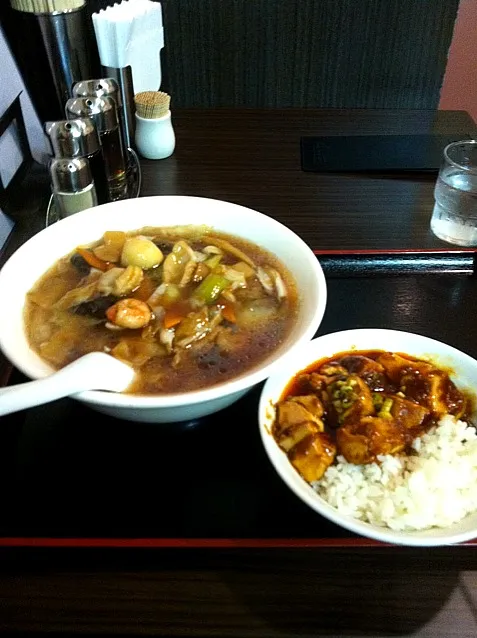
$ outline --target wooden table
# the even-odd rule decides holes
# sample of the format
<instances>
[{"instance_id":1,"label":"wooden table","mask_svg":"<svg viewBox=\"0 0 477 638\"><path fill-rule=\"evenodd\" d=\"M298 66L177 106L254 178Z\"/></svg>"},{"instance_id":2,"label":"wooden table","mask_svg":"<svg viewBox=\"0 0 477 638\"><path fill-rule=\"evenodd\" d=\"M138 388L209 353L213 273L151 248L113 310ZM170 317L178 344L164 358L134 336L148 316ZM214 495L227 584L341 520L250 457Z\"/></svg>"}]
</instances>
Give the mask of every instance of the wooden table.
<instances>
[{"instance_id":1,"label":"wooden table","mask_svg":"<svg viewBox=\"0 0 477 638\"><path fill-rule=\"evenodd\" d=\"M131 454L118 460L116 470L138 453L137 438L159 445L159 437L135 429L135 440L120 422L99 424L84 407L82 431L69 427L74 403L68 401L1 422L0 471L4 487L2 567L0 578L0 629L8 631L196 636L474 636L477 632L477 554L473 545L434 549L389 548L342 535L303 508L261 461L257 447L252 483L229 498L224 488L221 503L229 514L213 520L213 498L208 512L191 485L182 497L190 512L195 499L200 505L191 519L164 523L175 539L159 534L157 513L167 500L150 487L153 477L142 456L130 472L101 475L95 451L108 449L108 428L123 444L113 443L110 454ZM173 113L178 145L173 157L160 162L143 161L143 195L168 194L195 195L228 200L260 210L287 224L325 258L325 251L347 250L349 259L360 251L377 250L395 259L394 268L382 274L357 270L345 274L328 261L329 304L319 334L352 327L387 327L414 331L445 341L477 357L477 331L475 320L476 277L454 272L440 274L436 266L411 274L398 263L403 251L452 251L429 232L435 175L349 175L303 173L300 168L299 136L320 134L475 133L475 125L465 113L398 111L317 111L193 110ZM45 172L35 168L5 209L17 222L16 232L2 259L43 224L48 191ZM29 487L20 503L12 503L28 473ZM70 449L72 457L58 460L54 451ZM92 521L90 505L96 498L97 519ZM196 442L214 430L195 432ZM18 514L18 521L7 521L10 512ZM17 533L5 542L8 530ZM102 533L91 543L95 529ZM85 472L75 481L75 471ZM103 511L98 508L104 494Z\"/></svg>"}]
</instances>

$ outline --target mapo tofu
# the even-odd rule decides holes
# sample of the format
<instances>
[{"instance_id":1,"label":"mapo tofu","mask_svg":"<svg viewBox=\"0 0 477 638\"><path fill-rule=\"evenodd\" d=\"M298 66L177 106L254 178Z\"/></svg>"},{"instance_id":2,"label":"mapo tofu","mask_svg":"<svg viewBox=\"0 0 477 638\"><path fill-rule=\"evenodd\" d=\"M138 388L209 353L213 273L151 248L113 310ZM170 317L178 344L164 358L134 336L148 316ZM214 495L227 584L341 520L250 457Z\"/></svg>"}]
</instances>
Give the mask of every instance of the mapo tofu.
<instances>
[{"instance_id":1,"label":"mapo tofu","mask_svg":"<svg viewBox=\"0 0 477 638\"><path fill-rule=\"evenodd\" d=\"M276 407L276 416L272 429L272 434L295 468L307 482L318 481L340 454L350 463L365 464L375 462L382 455L407 453L412 440L432 427L445 413L464 419L471 410L468 398L456 388L448 372L428 361L420 360L404 354L381 351L354 351L341 353L315 363L292 380Z\"/></svg>"}]
</instances>

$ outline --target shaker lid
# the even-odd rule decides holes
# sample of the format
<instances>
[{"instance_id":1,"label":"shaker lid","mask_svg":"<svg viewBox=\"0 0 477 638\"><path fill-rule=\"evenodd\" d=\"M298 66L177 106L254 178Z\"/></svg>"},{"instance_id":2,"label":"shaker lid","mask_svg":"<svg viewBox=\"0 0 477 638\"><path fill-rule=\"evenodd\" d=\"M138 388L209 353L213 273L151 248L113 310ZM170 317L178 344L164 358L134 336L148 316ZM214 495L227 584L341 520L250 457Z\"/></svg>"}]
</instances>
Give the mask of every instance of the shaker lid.
<instances>
[{"instance_id":1,"label":"shaker lid","mask_svg":"<svg viewBox=\"0 0 477 638\"><path fill-rule=\"evenodd\" d=\"M33 13L37 15L46 14L55 14L72 12L81 8L86 5L86 0L37 0L34 2L27 0L10 0L10 3L13 9L29 13Z\"/></svg>"},{"instance_id":2,"label":"shaker lid","mask_svg":"<svg viewBox=\"0 0 477 638\"><path fill-rule=\"evenodd\" d=\"M67 118L90 117L94 122L99 133L114 129L118 126L118 121L116 103L114 99L108 96L96 97L91 95L86 97L79 97L68 99L65 106L65 110Z\"/></svg>"},{"instance_id":3,"label":"shaker lid","mask_svg":"<svg viewBox=\"0 0 477 638\"><path fill-rule=\"evenodd\" d=\"M116 102L116 106L121 107L121 95L118 84L114 78L100 78L80 81L74 84L72 91L72 95L76 97L85 97L90 96L103 97L103 96L112 97Z\"/></svg>"},{"instance_id":4,"label":"shaker lid","mask_svg":"<svg viewBox=\"0 0 477 638\"><path fill-rule=\"evenodd\" d=\"M57 158L52 160L49 168L54 191L59 192L74 193L82 190L92 184L92 177L89 162L86 158L77 158L73 159L63 158Z\"/></svg>"},{"instance_id":5,"label":"shaker lid","mask_svg":"<svg viewBox=\"0 0 477 638\"><path fill-rule=\"evenodd\" d=\"M93 121L89 118L76 118L76 119L47 122L45 125L45 129L50 138L53 149L54 155L58 157L74 158L87 156L100 150L100 143L98 131Z\"/></svg>"}]
</instances>

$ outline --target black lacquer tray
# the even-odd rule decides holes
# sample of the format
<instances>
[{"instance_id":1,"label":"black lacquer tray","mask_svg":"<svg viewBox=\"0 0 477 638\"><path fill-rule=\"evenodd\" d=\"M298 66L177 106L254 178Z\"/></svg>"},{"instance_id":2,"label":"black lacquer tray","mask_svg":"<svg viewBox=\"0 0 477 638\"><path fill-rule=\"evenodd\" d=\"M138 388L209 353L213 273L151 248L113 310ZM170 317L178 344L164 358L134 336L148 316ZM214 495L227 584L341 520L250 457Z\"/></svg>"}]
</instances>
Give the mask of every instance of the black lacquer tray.
<instances>
[{"instance_id":1,"label":"black lacquer tray","mask_svg":"<svg viewBox=\"0 0 477 638\"><path fill-rule=\"evenodd\" d=\"M257 412L261 384L230 408L199 421L167 426L127 422L104 416L69 398L0 419L0 472L4 488L2 514L0 518L0 546L171 547L243 547L379 545L333 525L300 502L283 483L268 460L258 435ZM435 265L411 275L393 270L393 275L341 276L328 261L328 306L318 334L363 327L392 328L423 334L448 343L477 358L477 331L474 312L477 296L477 280L468 268L435 273ZM17 383L25 380L19 372L3 370L3 383ZM447 316L438 310L445 307Z\"/></svg>"}]
</instances>

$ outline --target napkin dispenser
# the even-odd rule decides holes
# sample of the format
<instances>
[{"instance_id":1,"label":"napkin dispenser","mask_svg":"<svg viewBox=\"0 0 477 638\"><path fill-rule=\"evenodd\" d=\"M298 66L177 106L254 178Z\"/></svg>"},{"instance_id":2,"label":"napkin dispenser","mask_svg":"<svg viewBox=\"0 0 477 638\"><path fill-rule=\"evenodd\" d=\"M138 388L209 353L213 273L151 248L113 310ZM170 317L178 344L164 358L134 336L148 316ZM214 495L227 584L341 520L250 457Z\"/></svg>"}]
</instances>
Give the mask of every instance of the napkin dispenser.
<instances>
[{"instance_id":1,"label":"napkin dispenser","mask_svg":"<svg viewBox=\"0 0 477 638\"><path fill-rule=\"evenodd\" d=\"M164 44L162 13L161 4L150 0L124 0L92 14L92 19L103 75L114 79L118 84L121 97L122 120L125 131L126 147L133 148L135 135L135 110L134 95L143 91L159 91L162 79L160 54Z\"/></svg>"}]
</instances>

